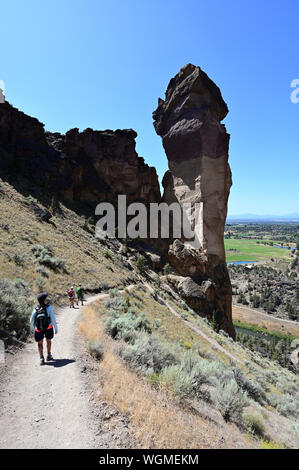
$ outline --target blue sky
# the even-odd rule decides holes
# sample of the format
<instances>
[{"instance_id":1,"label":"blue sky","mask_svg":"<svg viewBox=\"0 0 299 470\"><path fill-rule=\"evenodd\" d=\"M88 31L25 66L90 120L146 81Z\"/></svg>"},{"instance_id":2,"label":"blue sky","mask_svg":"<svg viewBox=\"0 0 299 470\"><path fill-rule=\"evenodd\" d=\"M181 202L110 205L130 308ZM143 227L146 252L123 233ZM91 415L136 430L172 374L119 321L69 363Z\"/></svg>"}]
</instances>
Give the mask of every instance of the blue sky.
<instances>
[{"instance_id":1,"label":"blue sky","mask_svg":"<svg viewBox=\"0 0 299 470\"><path fill-rule=\"evenodd\" d=\"M151 165L155 166L161 179L168 165L160 139L155 133L152 123L152 114L159 96L163 98L169 80L185 64L190 62L201 67L220 88L230 111L224 121L231 136L230 149L230 162L233 174L233 185L229 202L229 214L268 213L281 214L299 212L299 158L299 105L291 102L291 81L299 77L298 33L299 29L299 0L280 0L158 0L12 0L1 3L0 42L1 46L0 77L5 82L7 99L15 106L45 123L47 130L64 132L73 127L102 129L133 128L138 132L137 151Z\"/></svg>"}]
</instances>

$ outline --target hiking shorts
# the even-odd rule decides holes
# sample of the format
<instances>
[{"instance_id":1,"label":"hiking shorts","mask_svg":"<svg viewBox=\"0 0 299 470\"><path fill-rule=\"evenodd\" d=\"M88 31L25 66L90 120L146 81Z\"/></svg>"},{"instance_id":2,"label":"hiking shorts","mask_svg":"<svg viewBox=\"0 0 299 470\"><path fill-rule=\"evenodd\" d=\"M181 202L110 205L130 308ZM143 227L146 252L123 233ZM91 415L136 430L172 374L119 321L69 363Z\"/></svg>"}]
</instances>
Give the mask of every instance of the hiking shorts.
<instances>
[{"instance_id":1,"label":"hiking shorts","mask_svg":"<svg viewBox=\"0 0 299 470\"><path fill-rule=\"evenodd\" d=\"M43 340L45 336L46 339L52 339L54 335L54 328L51 328L46 330L46 332L36 331L35 332L35 341L38 342Z\"/></svg>"}]
</instances>

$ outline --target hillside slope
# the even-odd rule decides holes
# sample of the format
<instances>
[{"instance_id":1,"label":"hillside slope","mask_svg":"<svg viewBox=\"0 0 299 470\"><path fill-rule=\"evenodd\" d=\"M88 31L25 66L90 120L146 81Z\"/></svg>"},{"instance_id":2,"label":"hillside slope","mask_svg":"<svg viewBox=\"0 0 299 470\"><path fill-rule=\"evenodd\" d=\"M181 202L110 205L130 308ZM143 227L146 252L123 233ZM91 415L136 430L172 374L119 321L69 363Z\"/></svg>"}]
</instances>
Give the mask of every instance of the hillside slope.
<instances>
[{"instance_id":1,"label":"hillside slope","mask_svg":"<svg viewBox=\"0 0 299 470\"><path fill-rule=\"evenodd\" d=\"M105 301L111 296L110 305L101 301L85 309L80 329L87 339L102 341L105 355L99 365L99 379L90 387L101 390L100 399L115 407L132 422L132 438L142 447L177 447L182 446L199 448L236 447L241 448L267 446L294 448L298 446L296 415L298 408L298 380L294 374L234 341L223 332L216 333L213 323L199 317L182 299L176 285L177 276L154 272L134 246L94 239L93 224L71 207L59 202L55 215L47 222L41 221L32 208L38 206L44 210L49 208L52 200L35 190L33 197L19 187L0 181L1 224L0 229L0 265L2 289L1 298L1 326L7 334L5 308L22 294L29 303L27 310L21 304L14 311L15 321L23 310L22 322L14 321L19 330L8 339L25 340L32 298L41 288L49 290L51 300L55 305L67 303L66 292L69 286L81 282L89 292L107 292ZM107 320L118 322L123 315L125 320L118 336L118 327L107 329ZM157 369L150 366L153 354L162 361ZM138 360L135 364L130 362L130 346ZM188 363L191 376L182 373L180 367L186 368ZM28 369L37 355L33 349ZM6 285L8 281L17 287L16 292ZM37 247L52 248L46 254ZM131 286L119 295L114 288L122 289ZM17 381L27 380L25 376L16 376ZM138 325L147 328L145 332L139 331ZM73 359L68 352L62 359ZM228 405L228 415L221 414ZM176 433L178 425L185 432ZM194 375L193 366L199 371ZM144 350L150 355L144 358ZM114 331L112 340L109 332ZM67 382L68 387L76 385ZM146 367L144 360L149 361Z\"/></svg>"},{"instance_id":2,"label":"hillside slope","mask_svg":"<svg viewBox=\"0 0 299 470\"><path fill-rule=\"evenodd\" d=\"M33 209L37 207L45 212L50 206L51 198L44 195L41 190L36 190L34 194L36 198L21 192L7 182L0 180L0 209L1 213L0 234L0 269L1 300L2 310L0 316L0 329L1 337L9 337L15 329L15 338L24 339L29 326L26 322L26 309L35 302L35 297L38 292L45 290L49 292L51 303L63 306L67 301L67 292L71 286L81 284L87 292L99 292L110 287L121 286L128 284L134 280L134 274L131 267L120 253L111 251L104 242L100 243L94 236L93 225L87 224L85 217L75 212L60 202L56 213L49 222L44 222L37 217ZM11 310L8 304L17 300L21 297L27 304ZM5 299L5 293L10 287L10 299ZM16 317L16 321L7 322L9 316ZM12 286L7 286L6 279L12 281ZM13 285L17 285L15 292Z\"/></svg>"}]
</instances>

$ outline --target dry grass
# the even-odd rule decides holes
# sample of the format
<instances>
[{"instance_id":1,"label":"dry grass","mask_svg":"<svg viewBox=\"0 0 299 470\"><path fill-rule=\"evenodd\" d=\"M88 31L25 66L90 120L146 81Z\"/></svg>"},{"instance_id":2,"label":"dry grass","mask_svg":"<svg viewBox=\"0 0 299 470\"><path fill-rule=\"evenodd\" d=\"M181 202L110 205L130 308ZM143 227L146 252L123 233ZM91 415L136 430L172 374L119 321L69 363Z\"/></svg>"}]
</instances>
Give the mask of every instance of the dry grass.
<instances>
[{"instance_id":1,"label":"dry grass","mask_svg":"<svg viewBox=\"0 0 299 470\"><path fill-rule=\"evenodd\" d=\"M105 334L102 322L95 309L95 305L86 307L83 312L84 320L79 326L80 331L86 336L88 340L97 339L104 343L104 357L99 366L99 377L102 399L118 408L120 412L128 416L135 429L135 438L140 444L140 448L238 448L247 448L255 445L232 424L226 424L217 411L217 422L213 422L200 416L196 412L184 408L169 398L163 391L154 389L148 381L127 368L119 356L114 353L115 342Z\"/></svg>"}]
</instances>

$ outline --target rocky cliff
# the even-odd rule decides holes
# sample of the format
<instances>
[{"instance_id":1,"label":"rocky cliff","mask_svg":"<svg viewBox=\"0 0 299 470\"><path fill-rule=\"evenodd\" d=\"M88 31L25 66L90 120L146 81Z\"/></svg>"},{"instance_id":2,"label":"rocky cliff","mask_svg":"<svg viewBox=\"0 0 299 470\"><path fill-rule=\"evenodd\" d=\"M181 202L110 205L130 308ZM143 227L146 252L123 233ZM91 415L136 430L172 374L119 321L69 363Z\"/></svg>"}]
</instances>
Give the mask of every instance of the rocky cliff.
<instances>
[{"instance_id":1,"label":"rocky cliff","mask_svg":"<svg viewBox=\"0 0 299 470\"><path fill-rule=\"evenodd\" d=\"M170 81L166 93L165 100L159 99L157 109L153 114L155 131L162 137L163 144L169 163L169 170L163 178L164 193L163 198L166 203L178 202L182 207L184 203L191 203L191 209L187 215L193 229L196 229L197 245L184 240L176 240L170 247L167 255L170 262L185 279L180 281L179 288L186 301L201 314L214 319L218 326L234 336L231 308L231 286L226 266L224 244L224 227L227 211L227 204L231 183L231 173L228 161L229 135L221 122L229 112L219 89L199 67L188 64Z\"/></svg>"},{"instance_id":2,"label":"rocky cliff","mask_svg":"<svg viewBox=\"0 0 299 470\"><path fill-rule=\"evenodd\" d=\"M80 132L76 129L72 129L64 135L44 131L44 125L37 120L21 112L6 102L0 105L0 174L15 178L19 176L27 178L33 183L47 188L51 191L70 201L80 201L94 206L101 201L108 201L115 202L118 194L126 194L128 202L136 201L151 202L160 200L160 189L157 175L155 169L145 164L143 158L138 156L135 149L135 139L137 134L133 129L96 131L90 129Z\"/></svg>"}]
</instances>

